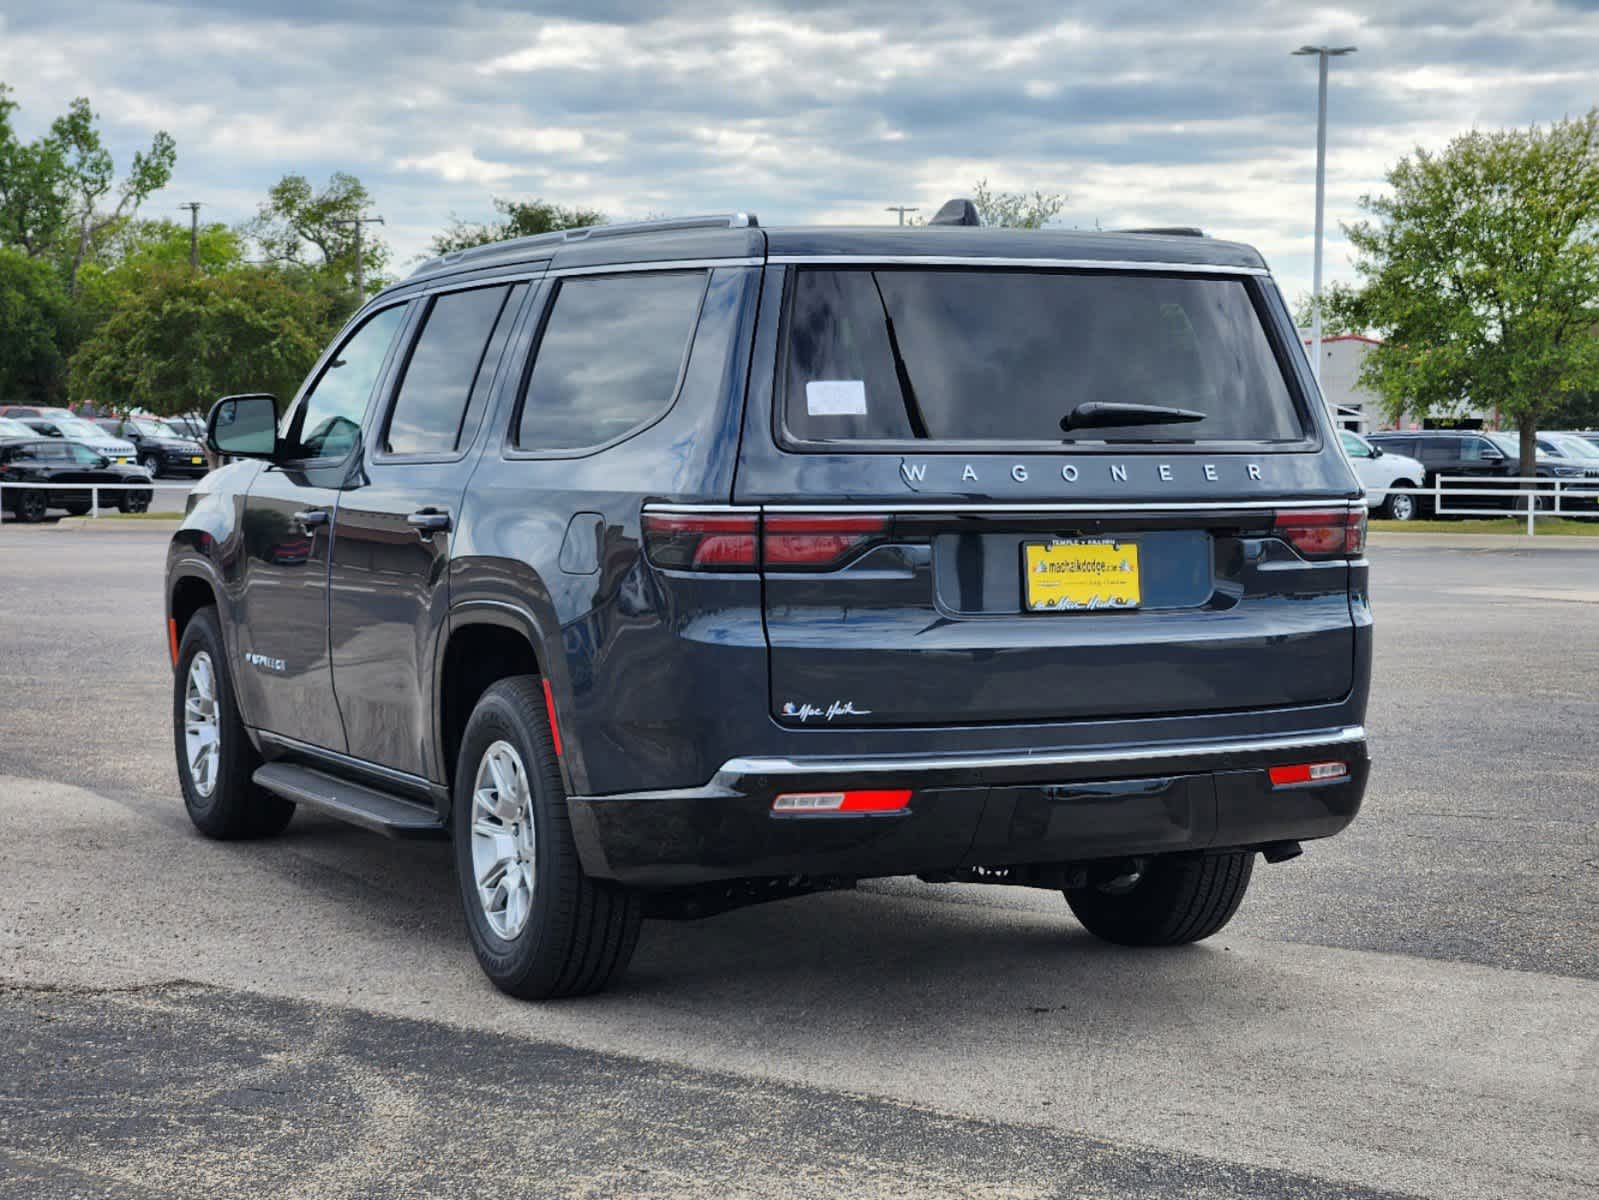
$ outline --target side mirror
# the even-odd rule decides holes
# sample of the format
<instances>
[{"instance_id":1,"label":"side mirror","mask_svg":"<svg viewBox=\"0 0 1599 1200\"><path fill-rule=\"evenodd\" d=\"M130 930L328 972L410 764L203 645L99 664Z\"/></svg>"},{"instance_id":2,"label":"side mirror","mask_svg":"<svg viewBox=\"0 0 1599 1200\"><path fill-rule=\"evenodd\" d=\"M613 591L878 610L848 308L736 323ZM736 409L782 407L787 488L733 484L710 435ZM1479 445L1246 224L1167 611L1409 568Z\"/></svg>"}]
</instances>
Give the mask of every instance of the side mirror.
<instances>
[{"instance_id":1,"label":"side mirror","mask_svg":"<svg viewBox=\"0 0 1599 1200\"><path fill-rule=\"evenodd\" d=\"M1373 444L1370 450L1370 457L1374 459L1382 457L1385 453L1381 446Z\"/></svg>"},{"instance_id":2,"label":"side mirror","mask_svg":"<svg viewBox=\"0 0 1599 1200\"><path fill-rule=\"evenodd\" d=\"M277 401L271 394L246 394L221 398L212 408L207 421L206 441L208 448L221 455L271 460L277 456Z\"/></svg>"}]
</instances>

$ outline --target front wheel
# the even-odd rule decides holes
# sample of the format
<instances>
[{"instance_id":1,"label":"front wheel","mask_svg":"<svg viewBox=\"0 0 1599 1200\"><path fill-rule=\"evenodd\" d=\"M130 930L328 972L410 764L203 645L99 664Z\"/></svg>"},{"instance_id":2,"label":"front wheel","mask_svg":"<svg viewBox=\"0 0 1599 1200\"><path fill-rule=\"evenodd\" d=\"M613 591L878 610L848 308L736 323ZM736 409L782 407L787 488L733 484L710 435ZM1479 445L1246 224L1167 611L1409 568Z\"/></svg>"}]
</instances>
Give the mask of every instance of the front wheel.
<instances>
[{"instance_id":1,"label":"front wheel","mask_svg":"<svg viewBox=\"0 0 1599 1200\"><path fill-rule=\"evenodd\" d=\"M147 454L139 459L140 466L154 479L159 478L161 463L161 459L156 454Z\"/></svg>"},{"instance_id":2,"label":"front wheel","mask_svg":"<svg viewBox=\"0 0 1599 1200\"><path fill-rule=\"evenodd\" d=\"M37 523L45 520L48 504L44 491L19 491L16 495L14 510L16 517L23 523Z\"/></svg>"},{"instance_id":3,"label":"front wheel","mask_svg":"<svg viewBox=\"0 0 1599 1200\"><path fill-rule=\"evenodd\" d=\"M467 724L456 766L452 821L456 871L471 944L481 967L498 989L522 999L542 999L596 993L624 969L636 945L642 918L641 897L619 886L589 878L582 870L571 831L564 786L539 680L524 676L497 681L481 696Z\"/></svg>"},{"instance_id":4,"label":"front wheel","mask_svg":"<svg viewBox=\"0 0 1599 1200\"><path fill-rule=\"evenodd\" d=\"M148 511L153 493L148 491L125 491L118 503L119 510L124 513L143 513Z\"/></svg>"},{"instance_id":5,"label":"front wheel","mask_svg":"<svg viewBox=\"0 0 1599 1200\"><path fill-rule=\"evenodd\" d=\"M281 832L293 815L295 805L256 786L251 777L260 760L239 716L215 608L203 607L192 616L182 633L174 676L173 713L177 770L188 814L196 828L209 837L224 840L268 836Z\"/></svg>"},{"instance_id":6,"label":"front wheel","mask_svg":"<svg viewBox=\"0 0 1599 1200\"><path fill-rule=\"evenodd\" d=\"M1141 872L1094 886L1067 890L1064 894L1073 914L1090 932L1107 941L1128 946L1171 946L1199 941L1220 931L1234 915L1251 881L1254 851L1232 851L1212 854L1162 856L1149 859Z\"/></svg>"},{"instance_id":7,"label":"front wheel","mask_svg":"<svg viewBox=\"0 0 1599 1200\"><path fill-rule=\"evenodd\" d=\"M1380 514L1383 518L1398 521L1413 521L1419 514L1418 498L1412 494L1390 492L1381 506ZM1416 486L1412 481L1400 480L1391 486L1402 488L1412 488Z\"/></svg>"}]
</instances>

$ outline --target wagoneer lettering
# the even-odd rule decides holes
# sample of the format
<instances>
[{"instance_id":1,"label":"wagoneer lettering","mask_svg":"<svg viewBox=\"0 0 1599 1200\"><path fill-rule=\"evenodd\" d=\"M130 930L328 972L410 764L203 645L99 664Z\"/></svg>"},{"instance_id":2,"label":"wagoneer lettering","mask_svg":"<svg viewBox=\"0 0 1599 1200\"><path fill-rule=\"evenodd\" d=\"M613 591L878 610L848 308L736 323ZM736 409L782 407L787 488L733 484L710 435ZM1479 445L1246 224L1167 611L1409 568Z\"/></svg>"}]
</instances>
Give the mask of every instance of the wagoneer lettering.
<instances>
[{"instance_id":1,"label":"wagoneer lettering","mask_svg":"<svg viewBox=\"0 0 1599 1200\"><path fill-rule=\"evenodd\" d=\"M214 406L207 441L234 462L205 477L169 552L165 595L174 651L174 748L187 811L200 831L224 839L279 833L300 805L397 837L449 838L471 946L496 986L527 999L594 992L620 975L648 917L684 918L890 875L1053 889L1095 935L1132 946L1191 942L1221 930L1242 900L1258 857L1275 863L1344 828L1359 811L1368 772L1363 725L1371 647L1363 494L1339 446L1282 299L1255 250L1199 236L999 230L936 223L914 230L767 229L743 213L540 235L437 258L365 304L294 397L226 396Z\"/></svg>"}]
</instances>

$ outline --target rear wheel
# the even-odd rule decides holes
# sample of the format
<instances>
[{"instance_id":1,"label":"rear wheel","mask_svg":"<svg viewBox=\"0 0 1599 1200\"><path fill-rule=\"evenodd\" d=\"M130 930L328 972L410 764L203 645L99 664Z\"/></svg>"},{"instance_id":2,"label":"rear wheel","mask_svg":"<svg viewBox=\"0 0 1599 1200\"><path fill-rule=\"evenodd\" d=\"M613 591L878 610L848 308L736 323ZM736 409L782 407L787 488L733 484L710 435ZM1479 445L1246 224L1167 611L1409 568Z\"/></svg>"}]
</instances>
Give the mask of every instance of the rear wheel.
<instances>
[{"instance_id":1,"label":"rear wheel","mask_svg":"<svg viewBox=\"0 0 1599 1200\"><path fill-rule=\"evenodd\" d=\"M74 502L63 505L66 511L70 516L82 516L88 513L91 508L91 504L86 502Z\"/></svg>"},{"instance_id":2,"label":"rear wheel","mask_svg":"<svg viewBox=\"0 0 1599 1200\"><path fill-rule=\"evenodd\" d=\"M601 990L626 967L636 944L643 913L638 894L584 875L572 836L564 788L540 685L532 676L497 681L483 694L467 723L456 767L452 821L457 876L471 943L482 968L498 989L526 1000L589 994Z\"/></svg>"},{"instance_id":3,"label":"rear wheel","mask_svg":"<svg viewBox=\"0 0 1599 1200\"><path fill-rule=\"evenodd\" d=\"M1254 851L1233 851L1213 854L1161 856L1149 859L1141 872L1089 887L1067 890L1064 894L1073 914L1092 933L1107 941L1130 946L1170 946L1203 940L1222 929L1236 912L1251 879Z\"/></svg>"},{"instance_id":4,"label":"rear wheel","mask_svg":"<svg viewBox=\"0 0 1599 1200\"><path fill-rule=\"evenodd\" d=\"M152 492L146 491L124 491L118 502L118 509L124 513L142 513L148 510L151 502Z\"/></svg>"},{"instance_id":5,"label":"rear wheel","mask_svg":"<svg viewBox=\"0 0 1599 1200\"><path fill-rule=\"evenodd\" d=\"M47 509L47 501L44 491L22 491L17 494L15 511L18 520L28 523L36 523L44 520Z\"/></svg>"},{"instance_id":6,"label":"rear wheel","mask_svg":"<svg viewBox=\"0 0 1599 1200\"><path fill-rule=\"evenodd\" d=\"M218 840L268 836L281 832L293 815L295 804L258 788L250 777L261 761L245 730L237 709L225 650L214 607L200 608L186 625L180 643L174 679L174 738L178 774L190 820L203 833Z\"/></svg>"},{"instance_id":7,"label":"rear wheel","mask_svg":"<svg viewBox=\"0 0 1599 1200\"><path fill-rule=\"evenodd\" d=\"M1380 511L1381 516L1387 519L1399 521L1407 521L1415 519L1419 516L1419 505L1417 496L1390 492L1382 504ZM1408 480L1400 480L1391 485L1398 488L1415 488L1415 484Z\"/></svg>"}]
</instances>

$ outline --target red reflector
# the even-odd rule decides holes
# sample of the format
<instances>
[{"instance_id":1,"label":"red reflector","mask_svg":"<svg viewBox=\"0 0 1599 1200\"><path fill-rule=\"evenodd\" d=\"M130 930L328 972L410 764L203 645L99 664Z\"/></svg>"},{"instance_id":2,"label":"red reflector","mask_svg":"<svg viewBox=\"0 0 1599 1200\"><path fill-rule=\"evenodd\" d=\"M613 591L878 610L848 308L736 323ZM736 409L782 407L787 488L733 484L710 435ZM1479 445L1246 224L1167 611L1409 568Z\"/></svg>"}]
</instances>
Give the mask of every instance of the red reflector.
<instances>
[{"instance_id":1,"label":"red reflector","mask_svg":"<svg viewBox=\"0 0 1599 1200\"><path fill-rule=\"evenodd\" d=\"M178 633L175 618L168 618L169 647L172 664L175 668L178 662L179 650Z\"/></svg>"},{"instance_id":2,"label":"red reflector","mask_svg":"<svg viewBox=\"0 0 1599 1200\"><path fill-rule=\"evenodd\" d=\"M1280 511L1274 514L1273 532L1290 543L1303 557L1314 559L1356 557L1364 551L1366 535L1367 513L1364 507L1357 509L1343 509Z\"/></svg>"},{"instance_id":3,"label":"red reflector","mask_svg":"<svg viewBox=\"0 0 1599 1200\"><path fill-rule=\"evenodd\" d=\"M841 516L770 516L766 518L763 533L763 555L766 566L784 568L806 567L813 568L831 566L882 537L888 529L888 517L874 515L845 515Z\"/></svg>"},{"instance_id":4,"label":"red reflector","mask_svg":"<svg viewBox=\"0 0 1599 1200\"><path fill-rule=\"evenodd\" d=\"M772 812L790 814L895 812L905 809L912 794L909 789L888 790L858 790L811 793L786 793L775 797L772 806Z\"/></svg>"},{"instance_id":5,"label":"red reflector","mask_svg":"<svg viewBox=\"0 0 1599 1200\"><path fill-rule=\"evenodd\" d=\"M548 720L551 732L554 751L558 757L562 757L563 753L556 712L552 691L547 677L541 679Z\"/></svg>"},{"instance_id":6,"label":"red reflector","mask_svg":"<svg viewBox=\"0 0 1599 1200\"><path fill-rule=\"evenodd\" d=\"M1273 786L1278 787L1329 781L1346 777L1349 773L1347 764L1343 762L1319 762L1269 767L1269 777Z\"/></svg>"},{"instance_id":7,"label":"red reflector","mask_svg":"<svg viewBox=\"0 0 1599 1200\"><path fill-rule=\"evenodd\" d=\"M661 567L679 570L733 571L750 570L756 566L758 517L754 514L664 514L646 513L642 519L646 553L650 561Z\"/></svg>"}]
</instances>

